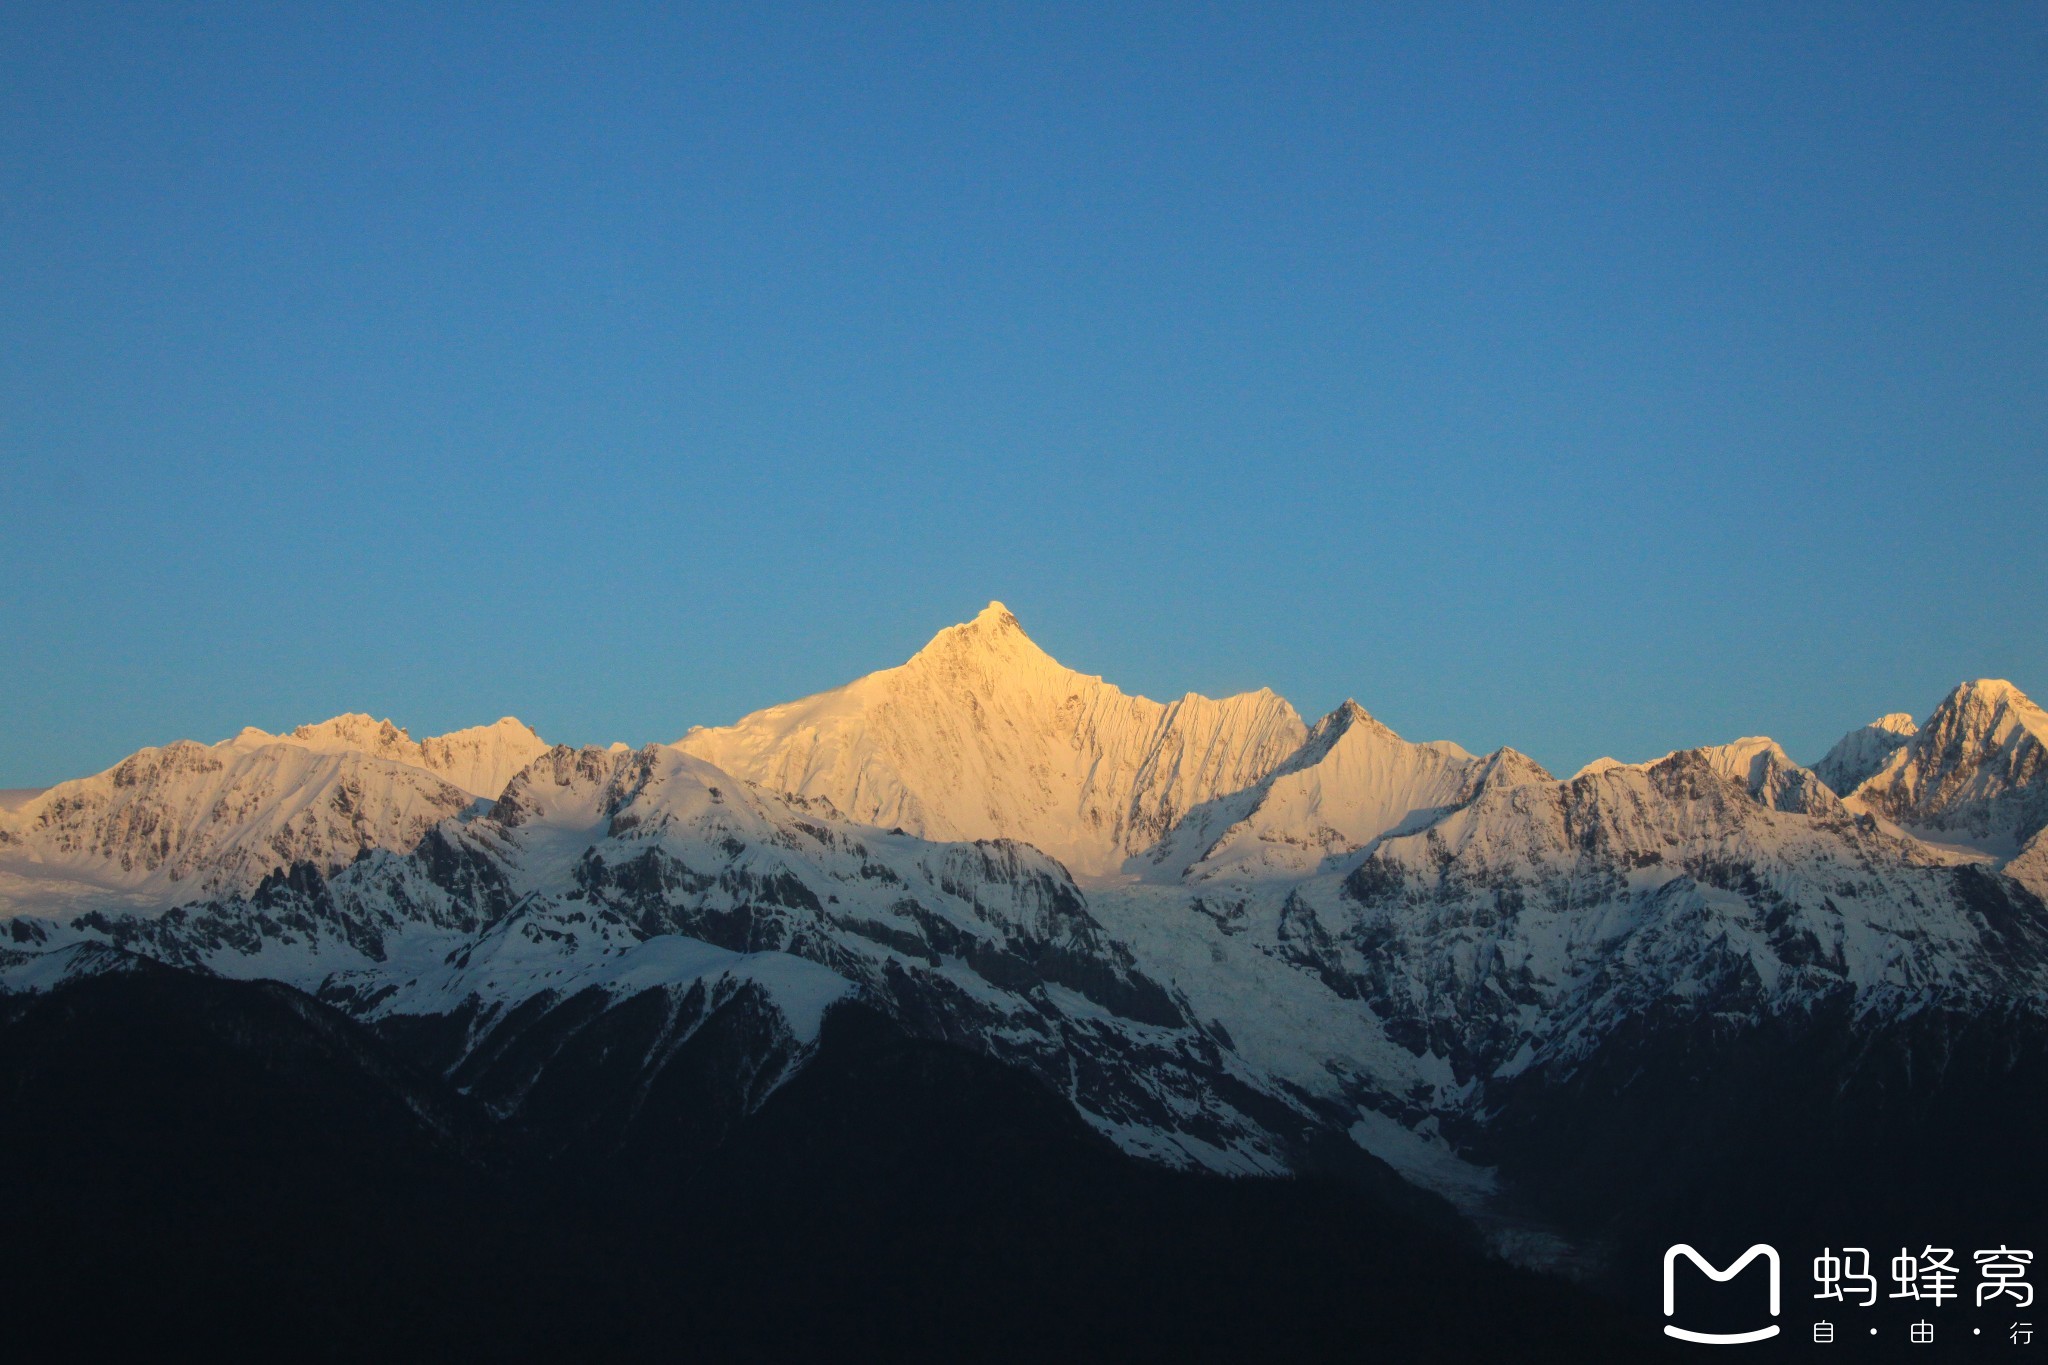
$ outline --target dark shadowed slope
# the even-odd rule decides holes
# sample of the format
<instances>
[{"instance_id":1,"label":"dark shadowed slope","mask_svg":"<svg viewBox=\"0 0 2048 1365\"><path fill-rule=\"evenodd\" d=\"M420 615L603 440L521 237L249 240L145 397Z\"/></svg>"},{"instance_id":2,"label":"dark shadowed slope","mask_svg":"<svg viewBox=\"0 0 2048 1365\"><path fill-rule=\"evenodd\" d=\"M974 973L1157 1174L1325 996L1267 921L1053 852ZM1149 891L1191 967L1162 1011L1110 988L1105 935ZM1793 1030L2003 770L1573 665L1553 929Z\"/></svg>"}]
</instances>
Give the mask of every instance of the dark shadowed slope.
<instances>
[{"instance_id":1,"label":"dark shadowed slope","mask_svg":"<svg viewBox=\"0 0 2048 1365\"><path fill-rule=\"evenodd\" d=\"M908 1038L874 1012L846 1006L829 1015L816 1059L719 1146L695 1158L538 1130L507 1134L356 1023L284 986L226 982L147 966L93 977L14 1004L0 1031L0 1203L11 1344L23 1349L286 1354L314 1359L868 1356L1375 1359L1494 1359L1504 1335L1520 1359L1607 1356L1649 1339L1589 1298L1479 1256L1449 1222L1391 1207L1338 1180L1237 1181L1166 1171L1123 1156L1031 1077L960 1049Z\"/></svg>"}]
</instances>

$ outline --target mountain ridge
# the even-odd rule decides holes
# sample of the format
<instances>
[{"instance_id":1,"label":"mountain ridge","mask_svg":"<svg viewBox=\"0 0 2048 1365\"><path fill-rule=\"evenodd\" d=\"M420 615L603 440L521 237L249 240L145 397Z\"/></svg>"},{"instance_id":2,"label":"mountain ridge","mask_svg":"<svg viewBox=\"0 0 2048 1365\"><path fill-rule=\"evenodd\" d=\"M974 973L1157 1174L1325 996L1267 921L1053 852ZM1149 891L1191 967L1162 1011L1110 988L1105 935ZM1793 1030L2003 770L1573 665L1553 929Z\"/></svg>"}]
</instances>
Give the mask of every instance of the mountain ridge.
<instances>
[{"instance_id":1,"label":"mountain ridge","mask_svg":"<svg viewBox=\"0 0 2048 1365\"><path fill-rule=\"evenodd\" d=\"M152 749L0 817L0 999L33 997L134 956L175 970L292 985L393 1040L510 1124L545 1112L598 1132L688 1066L722 1122L750 1113L809 1063L824 1013L852 999L919 1036L967 1047L1034 1077L1124 1152L1167 1165L1272 1176L1340 1159L1383 1166L1457 1204L1504 1254L1545 1265L1593 1254L1517 1205L1573 1167L1560 1133L1607 1101L1553 1102L1604 1077L1656 1074L1671 1050L1699 1059L1698 1033L1826 1038L1849 1079L1879 1087L1895 1057L1856 1051L1859 1038L1968 1039L1968 1066L1993 1075L2048 1034L2048 929L2038 828L2009 862L1917 834L1873 798L2023 834L2045 791L2031 703L2011 685L1959 687L1883 769L1846 798L1762 735L1558 778L1512 748L1478 756L1449 741L1410 743L1349 699L1310 727L1271 692L1153 703L1057 664L994 603L898 667L670 745L542 748L486 803L420 765L430 752L390 723L352 715L293 733ZM1945 1081L1921 1065L1911 1093L1934 1104ZM81 880L38 901L59 872Z\"/></svg>"}]
</instances>

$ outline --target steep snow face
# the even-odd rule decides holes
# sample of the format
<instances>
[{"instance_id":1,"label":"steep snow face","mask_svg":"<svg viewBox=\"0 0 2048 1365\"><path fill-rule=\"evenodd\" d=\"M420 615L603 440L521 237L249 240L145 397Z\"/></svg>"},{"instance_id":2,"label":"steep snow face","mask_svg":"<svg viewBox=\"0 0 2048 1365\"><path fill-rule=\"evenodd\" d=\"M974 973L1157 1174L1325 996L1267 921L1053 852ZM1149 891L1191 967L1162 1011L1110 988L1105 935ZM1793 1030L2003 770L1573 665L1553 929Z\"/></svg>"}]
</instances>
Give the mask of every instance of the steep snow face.
<instances>
[{"instance_id":1,"label":"steep snow face","mask_svg":"<svg viewBox=\"0 0 2048 1365\"><path fill-rule=\"evenodd\" d=\"M469 728L415 742L404 729L388 721L353 712L313 725L301 725L286 735L272 736L253 728L244 730L234 741L243 744L289 743L321 753L357 752L428 771L478 798L495 799L518 771L550 747L536 733L515 718L505 717L490 725Z\"/></svg>"},{"instance_id":2,"label":"steep snow face","mask_svg":"<svg viewBox=\"0 0 2048 1365\"><path fill-rule=\"evenodd\" d=\"M1168 704L1125 694L1114 686L1064 667L1036 647L1001 603L993 603L971 622L942 631L909 662L820 695L755 713L728 727L693 729L674 746L768 788L827 800L854 820L938 839L1012 838L1031 843L1083 874L1113 873L1128 855L1149 847L1194 806L1257 782L1303 743L1306 729L1290 705L1267 690L1216 700L1191 694Z\"/></svg>"},{"instance_id":3,"label":"steep snow face","mask_svg":"<svg viewBox=\"0 0 2048 1365\"><path fill-rule=\"evenodd\" d=\"M1132 865L1150 878L1188 879L1299 877L1314 871L1326 858L1358 849L1383 836L1422 828L1469 799L1489 772L1500 772L1503 779L1548 780L1549 775L1531 760L1509 749L1482 759L1449 742L1409 743L1350 700L1317 723L1302 747L1257 784L1194 809L1164 840Z\"/></svg>"},{"instance_id":4,"label":"steep snow face","mask_svg":"<svg viewBox=\"0 0 2048 1365\"><path fill-rule=\"evenodd\" d=\"M1812 769L1837 795L1846 795L1882 768L1894 753L1907 744L1918 731L1911 716L1905 713L1891 713L1844 735Z\"/></svg>"},{"instance_id":5,"label":"steep snow face","mask_svg":"<svg viewBox=\"0 0 2048 1365\"><path fill-rule=\"evenodd\" d=\"M1930 837L1972 845L1998 856L2010 856L2048 824L2048 714L2010 683L1999 679L1961 683L1936 709L1925 725L1852 794L1857 805Z\"/></svg>"},{"instance_id":6,"label":"steep snow face","mask_svg":"<svg viewBox=\"0 0 2048 1365\"><path fill-rule=\"evenodd\" d=\"M255 743L246 734L210 747L187 741L141 751L101 774L56 785L9 815L0 832L0 913L63 913L97 904L161 906L254 888L272 870L303 860L330 871L346 865L366 849L410 849L431 827L472 807L473 797L428 772L351 750L323 753L290 743Z\"/></svg>"}]
</instances>

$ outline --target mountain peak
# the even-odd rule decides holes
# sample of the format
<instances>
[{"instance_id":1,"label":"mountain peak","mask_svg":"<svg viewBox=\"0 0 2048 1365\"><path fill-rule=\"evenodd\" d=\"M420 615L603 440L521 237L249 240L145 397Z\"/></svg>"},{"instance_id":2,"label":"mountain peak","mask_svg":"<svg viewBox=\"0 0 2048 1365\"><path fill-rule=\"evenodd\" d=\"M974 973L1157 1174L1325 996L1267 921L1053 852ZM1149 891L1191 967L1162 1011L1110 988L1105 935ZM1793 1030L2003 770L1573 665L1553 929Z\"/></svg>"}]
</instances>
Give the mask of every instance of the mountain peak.
<instances>
[{"instance_id":1,"label":"mountain peak","mask_svg":"<svg viewBox=\"0 0 2048 1365\"><path fill-rule=\"evenodd\" d=\"M1889 713L1843 736L1820 761L1812 765L1813 770L1830 789L1843 796L1850 793L1886 766L1894 754L1906 746L1919 732L1913 718L1905 713Z\"/></svg>"},{"instance_id":2,"label":"mountain peak","mask_svg":"<svg viewBox=\"0 0 2048 1365\"><path fill-rule=\"evenodd\" d=\"M548 747L533 730L515 717L505 716L495 722L414 741L406 728L360 713L347 713L316 724L299 726L279 740L320 752L358 752L432 772L475 796L495 797L515 773ZM246 731L236 739L246 742L252 736Z\"/></svg>"},{"instance_id":3,"label":"mountain peak","mask_svg":"<svg viewBox=\"0 0 2048 1365\"><path fill-rule=\"evenodd\" d=\"M940 839L1018 838L1050 853L1083 875L1112 873L1195 806L1255 783L1301 746L1307 731L1288 703L1267 691L1214 700L1191 693L1172 703L1131 695L1098 677L1066 668L1032 641L1003 602L993 601L971 620L941 630L905 664L864 676L838 689L753 713L731 726L693 729L676 743L684 751L773 790L826 799L857 821Z\"/></svg>"},{"instance_id":4,"label":"mountain peak","mask_svg":"<svg viewBox=\"0 0 2048 1365\"><path fill-rule=\"evenodd\" d=\"M2035 780L2048 769L2048 714L2006 679L1984 678L1959 682L1909 741L1904 742L1856 793L1875 812L1909 827L1939 830L1948 841L1968 843L1999 856L2008 856L2048 822L2048 801Z\"/></svg>"},{"instance_id":5,"label":"mountain peak","mask_svg":"<svg viewBox=\"0 0 2048 1365\"><path fill-rule=\"evenodd\" d=\"M993 601L969 621L941 629L904 667L939 665L956 669L963 666L996 678L1021 672L1067 671L1027 636L1017 618L999 601Z\"/></svg>"},{"instance_id":6,"label":"mountain peak","mask_svg":"<svg viewBox=\"0 0 2048 1365\"><path fill-rule=\"evenodd\" d=\"M290 738L304 742L333 742L355 747L366 744L387 745L408 740L410 732L387 719L380 720L368 714L351 712L341 714L317 723L301 725L290 732Z\"/></svg>"},{"instance_id":7,"label":"mountain peak","mask_svg":"<svg viewBox=\"0 0 2048 1365\"><path fill-rule=\"evenodd\" d=\"M1326 735L1333 739L1355 729L1384 738L1400 739L1396 732L1375 717L1354 699L1348 699L1321 720L1312 733L1312 737Z\"/></svg>"},{"instance_id":8,"label":"mountain peak","mask_svg":"<svg viewBox=\"0 0 2048 1365\"><path fill-rule=\"evenodd\" d=\"M1743 785L1761 804L1775 810L1816 815L1834 809L1838 804L1834 791L1814 771L1797 764L1773 738L1753 734L1722 745L1705 746L1686 752L1700 756L1714 771Z\"/></svg>"},{"instance_id":9,"label":"mountain peak","mask_svg":"<svg viewBox=\"0 0 2048 1365\"><path fill-rule=\"evenodd\" d=\"M1450 741L1406 742L1351 698L1317 721L1300 747L1260 782L1201 811L1191 811L1187 820L1149 856L1155 874L1201 882L1216 877L1254 879L1304 875L1334 856L1355 851L1390 833L1417 829L1472 799L1481 782L1493 775L1503 786L1550 778L1538 765L1508 749L1481 760Z\"/></svg>"},{"instance_id":10,"label":"mountain peak","mask_svg":"<svg viewBox=\"0 0 2048 1365\"><path fill-rule=\"evenodd\" d=\"M1509 746L1502 746L1486 758L1485 781L1505 785L1515 785L1556 781L1554 775L1536 760Z\"/></svg>"},{"instance_id":11,"label":"mountain peak","mask_svg":"<svg viewBox=\"0 0 2048 1365\"><path fill-rule=\"evenodd\" d=\"M1926 725L1914 737L1920 745L1952 745L1959 738L1972 747L2000 744L2013 729L2030 733L2036 740L2048 744L2048 714L2014 684L2004 679L1982 678L1960 682L1931 714Z\"/></svg>"},{"instance_id":12,"label":"mountain peak","mask_svg":"<svg viewBox=\"0 0 2048 1365\"><path fill-rule=\"evenodd\" d=\"M2039 715L2042 709L2014 684L2008 680L1991 678L1960 681L1937 710L1975 706L1995 707L2002 705L2014 706Z\"/></svg>"},{"instance_id":13,"label":"mountain peak","mask_svg":"<svg viewBox=\"0 0 2048 1365\"><path fill-rule=\"evenodd\" d=\"M419 747L407 730L388 719L378 719L368 714L349 712L316 723L299 725L276 739L321 753L355 752L418 766L417 755Z\"/></svg>"}]
</instances>

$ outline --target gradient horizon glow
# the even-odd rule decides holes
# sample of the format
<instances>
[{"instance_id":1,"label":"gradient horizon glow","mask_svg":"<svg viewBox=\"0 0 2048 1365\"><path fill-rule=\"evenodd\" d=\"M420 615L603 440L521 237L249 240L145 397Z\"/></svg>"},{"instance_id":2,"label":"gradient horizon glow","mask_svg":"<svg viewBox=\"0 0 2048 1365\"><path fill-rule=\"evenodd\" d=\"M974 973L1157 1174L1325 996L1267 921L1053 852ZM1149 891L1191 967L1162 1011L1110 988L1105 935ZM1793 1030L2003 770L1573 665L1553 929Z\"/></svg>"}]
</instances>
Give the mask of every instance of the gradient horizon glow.
<instances>
[{"instance_id":1,"label":"gradient horizon glow","mask_svg":"<svg viewBox=\"0 0 2048 1365\"><path fill-rule=\"evenodd\" d=\"M1708 6L630 6L9 6L0 33L0 788L94 772L139 746L370 711L426 735L515 713L553 741L647 743L888 667L995 597L1062 663L1154 697L1273 687L1311 719L1351 695L1408 738L1518 747L1555 770L1767 732L1809 762L1846 729L1893 709L1923 716L1959 678L1996 675L2048 694L2048 10L2039 5L1735 4Z\"/></svg>"}]
</instances>

